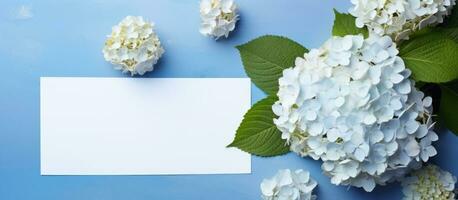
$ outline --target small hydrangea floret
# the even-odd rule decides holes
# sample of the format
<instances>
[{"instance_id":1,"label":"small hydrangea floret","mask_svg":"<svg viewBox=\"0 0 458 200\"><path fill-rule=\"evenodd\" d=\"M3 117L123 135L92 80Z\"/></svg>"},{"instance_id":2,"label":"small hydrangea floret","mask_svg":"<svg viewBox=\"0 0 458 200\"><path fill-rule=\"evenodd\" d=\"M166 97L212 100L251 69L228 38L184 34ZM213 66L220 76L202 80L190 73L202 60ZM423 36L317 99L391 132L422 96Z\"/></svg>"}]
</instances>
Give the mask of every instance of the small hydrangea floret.
<instances>
[{"instance_id":1,"label":"small hydrangea floret","mask_svg":"<svg viewBox=\"0 0 458 200\"><path fill-rule=\"evenodd\" d=\"M132 76L138 74L140 75L153 70L155 65L164 52L159 39L153 29L155 24L147 22L141 17L128 16L119 23L119 24L113 27L111 35L109 35L104 47L103 52L105 59L115 65L115 69L125 72L130 72Z\"/></svg>"},{"instance_id":2,"label":"small hydrangea floret","mask_svg":"<svg viewBox=\"0 0 458 200\"><path fill-rule=\"evenodd\" d=\"M293 172L288 169L284 170L279 170L277 174L273 177L269 179L264 179L261 184L261 188L262 196L263 200L315 200L317 196L312 194L313 189L317 186L317 182L310 177L310 172L302 170L297 170Z\"/></svg>"},{"instance_id":3,"label":"small hydrangea floret","mask_svg":"<svg viewBox=\"0 0 458 200\"><path fill-rule=\"evenodd\" d=\"M233 0L202 0L200 4L200 10L201 22L200 33L206 36L212 37L217 39L223 36L227 38L230 32L234 30L238 19L237 7Z\"/></svg>"},{"instance_id":4,"label":"small hydrangea floret","mask_svg":"<svg viewBox=\"0 0 458 200\"><path fill-rule=\"evenodd\" d=\"M363 188L367 191L372 191L377 184L383 185L402 176L410 170L419 166L437 153L431 143L439 138L432 129L434 124L431 118L432 106L432 97L427 97L414 87L414 82L409 79L411 72L405 68L404 62L397 54L396 44L387 36L381 37L374 35L366 39L361 35L350 35L343 37L333 37L320 48L311 50L302 57L296 58L295 66L284 70L279 82L278 100L271 108L278 117L273 121L282 133L282 138L288 140L291 150L302 156L309 156L323 161L322 168L326 175L331 176L331 182L338 185L351 185Z\"/></svg>"},{"instance_id":5,"label":"small hydrangea floret","mask_svg":"<svg viewBox=\"0 0 458 200\"><path fill-rule=\"evenodd\" d=\"M441 169L434 165L429 165L424 167L419 170L413 172L410 176L405 178L402 182L403 192L404 195L403 200L430 200L432 199L437 200L456 200L456 194L454 193L455 185L458 179L450 173Z\"/></svg>"},{"instance_id":6,"label":"small hydrangea floret","mask_svg":"<svg viewBox=\"0 0 458 200\"><path fill-rule=\"evenodd\" d=\"M408 39L409 34L413 31L421 29L427 26L432 26L443 22L445 16L449 15L452 9L455 4L455 0L373 0L351 0L353 6L349 11L352 15L356 17L356 26L361 28L367 26L371 32L381 36L386 35L392 36L396 41L404 39Z\"/></svg>"}]
</instances>

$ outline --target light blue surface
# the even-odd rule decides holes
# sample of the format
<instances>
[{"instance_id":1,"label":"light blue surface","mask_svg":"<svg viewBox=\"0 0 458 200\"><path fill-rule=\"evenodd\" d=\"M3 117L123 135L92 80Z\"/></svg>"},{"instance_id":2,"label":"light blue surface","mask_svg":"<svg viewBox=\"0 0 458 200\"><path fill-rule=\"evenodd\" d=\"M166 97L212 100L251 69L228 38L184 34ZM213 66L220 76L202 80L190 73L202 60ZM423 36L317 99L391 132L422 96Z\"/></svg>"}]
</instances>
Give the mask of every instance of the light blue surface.
<instances>
[{"instance_id":1,"label":"light blue surface","mask_svg":"<svg viewBox=\"0 0 458 200\"><path fill-rule=\"evenodd\" d=\"M49 76L129 77L113 70L104 60L101 51L106 35L110 33L112 25L117 24L125 15L140 15L156 23L156 30L162 41L166 51L155 71L146 75L148 77L246 77L237 51L234 46L265 34L276 34L289 37L308 47L317 47L329 37L331 31L333 16L332 7L344 12L349 8L349 0L236 0L240 7L241 20L236 30L229 39L224 39L216 42L199 34L198 30L199 24L198 0L94 0L90 1L76 0L38 0L32 1L0 0L0 67L2 75L0 79L0 200L42 199L47 200L166 200L254 200L260 197L259 185L263 178L272 176L278 169L287 168L295 169L303 168L311 171L312 175L320 184L316 192L321 200L396 199L401 198L401 190L398 184L377 188L373 193L367 193L359 189L331 185L329 179L321 173L319 162L309 159L303 159L291 153L285 156L270 158L252 157L252 175L194 175L172 176L40 176L39 135L39 76ZM453 136L451 132L442 131L437 143L439 155L433 160L445 169L458 175L458 137ZM17 14L22 4L31 9L33 17L29 19L19 19ZM253 89L253 103L265 96L257 89Z\"/></svg>"}]
</instances>

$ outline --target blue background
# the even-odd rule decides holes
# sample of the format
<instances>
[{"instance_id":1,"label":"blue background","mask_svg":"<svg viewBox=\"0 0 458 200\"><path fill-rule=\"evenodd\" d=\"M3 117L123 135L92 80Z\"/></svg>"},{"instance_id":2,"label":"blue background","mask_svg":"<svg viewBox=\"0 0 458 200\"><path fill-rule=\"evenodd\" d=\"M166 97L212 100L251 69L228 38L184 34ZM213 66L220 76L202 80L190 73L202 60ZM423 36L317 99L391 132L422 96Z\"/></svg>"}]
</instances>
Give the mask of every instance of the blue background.
<instances>
[{"instance_id":1,"label":"blue background","mask_svg":"<svg viewBox=\"0 0 458 200\"><path fill-rule=\"evenodd\" d=\"M345 12L350 6L349 0L236 0L240 8L241 20L230 38L217 41L202 36L198 31L200 19L197 0L94 0L90 1L74 0L40 0L32 1L0 0L0 195L1 200L45 199L50 200L103 200L132 199L177 200L181 199L210 200L250 200L259 199L260 194L259 185L263 178L273 176L278 169L287 168L295 169L300 168L310 170L313 176L319 183L316 193L320 199L401 199L401 189L397 183L384 187L377 187L373 193L366 193L360 189L331 185L329 179L321 173L319 161L300 158L294 154L271 158L252 157L252 175L193 175L171 176L40 176L39 135L39 76L50 76L129 77L112 69L112 66L104 61L101 51L106 35L110 33L111 27L128 15L140 15L156 23L156 29L166 51L155 71L145 77L246 77L237 50L233 47L265 34L275 34L289 37L309 48L319 47L330 35L333 19L333 7ZM447 131L440 131L440 141L436 143L440 154L432 160L443 168L458 175L458 163L456 155L458 151L458 137ZM22 4L32 9L33 17L28 19L19 19L17 14ZM254 87L253 92L253 103L260 99L265 95Z\"/></svg>"}]
</instances>

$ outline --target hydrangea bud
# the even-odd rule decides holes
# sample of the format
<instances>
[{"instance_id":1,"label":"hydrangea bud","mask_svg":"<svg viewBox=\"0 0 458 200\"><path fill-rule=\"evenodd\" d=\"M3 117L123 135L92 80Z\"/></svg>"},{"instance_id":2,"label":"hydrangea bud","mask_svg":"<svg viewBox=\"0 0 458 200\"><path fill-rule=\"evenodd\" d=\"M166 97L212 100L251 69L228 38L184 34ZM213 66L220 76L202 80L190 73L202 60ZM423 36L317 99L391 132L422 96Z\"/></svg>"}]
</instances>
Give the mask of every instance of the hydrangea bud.
<instances>
[{"instance_id":1,"label":"hydrangea bud","mask_svg":"<svg viewBox=\"0 0 458 200\"><path fill-rule=\"evenodd\" d=\"M298 170L292 172L288 169L283 170L279 170L277 174L273 177L269 179L264 179L261 185L262 198L265 200L312 200L316 199L316 196L312 194L313 189L317 186L317 182L310 177L310 173L308 171Z\"/></svg>"},{"instance_id":2,"label":"hydrangea bud","mask_svg":"<svg viewBox=\"0 0 458 200\"><path fill-rule=\"evenodd\" d=\"M125 72L130 72L132 76L138 74L140 75L153 70L155 65L164 52L158 37L153 30L155 24L147 22L141 17L128 16L117 25L112 28L112 33L108 37L103 48L103 52L105 59L115 65L115 69Z\"/></svg>"},{"instance_id":3,"label":"hydrangea bud","mask_svg":"<svg viewBox=\"0 0 458 200\"><path fill-rule=\"evenodd\" d=\"M236 23L238 20L237 7L233 0L202 0L200 4L201 26L200 30L201 34L217 39L223 36L227 38L230 32L234 30Z\"/></svg>"},{"instance_id":4,"label":"hydrangea bud","mask_svg":"<svg viewBox=\"0 0 458 200\"><path fill-rule=\"evenodd\" d=\"M441 169L434 165L428 165L419 170L413 172L410 176L405 178L402 182L403 192L404 195L403 200L420 200L424 199L445 200L452 200L456 199L454 191L457 178L450 173Z\"/></svg>"},{"instance_id":5,"label":"hydrangea bud","mask_svg":"<svg viewBox=\"0 0 458 200\"><path fill-rule=\"evenodd\" d=\"M367 26L371 33L374 33L380 36L389 35L393 37L396 41L404 39L408 39L409 34L413 31L421 29L427 26L432 26L443 22L445 16L450 14L452 9L455 4L455 0L393 0L389 1L369 0L351 0L353 6L349 11L352 15L356 17L356 26L361 28Z\"/></svg>"}]
</instances>

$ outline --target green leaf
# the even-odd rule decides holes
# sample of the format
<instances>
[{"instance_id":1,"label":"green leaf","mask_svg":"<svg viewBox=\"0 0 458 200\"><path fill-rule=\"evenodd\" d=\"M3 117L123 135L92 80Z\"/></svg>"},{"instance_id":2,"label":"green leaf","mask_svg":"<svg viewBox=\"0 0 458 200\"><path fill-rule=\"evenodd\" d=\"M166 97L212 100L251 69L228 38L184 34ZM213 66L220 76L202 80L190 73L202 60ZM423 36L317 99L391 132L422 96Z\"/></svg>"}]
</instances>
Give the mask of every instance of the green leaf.
<instances>
[{"instance_id":1,"label":"green leaf","mask_svg":"<svg viewBox=\"0 0 458 200\"><path fill-rule=\"evenodd\" d=\"M260 156L275 156L284 154L289 152L289 146L287 145L285 140L281 139L281 132L276 127L273 122L275 115L272 110L272 106L277 99L275 95L264 99L256 103L245 115L243 120L238 129L234 141L227 147L236 147L246 152Z\"/></svg>"},{"instance_id":2,"label":"green leaf","mask_svg":"<svg viewBox=\"0 0 458 200\"><path fill-rule=\"evenodd\" d=\"M441 28L439 27L434 30L436 31L444 34L457 43L458 43L458 27L456 28Z\"/></svg>"},{"instance_id":3,"label":"green leaf","mask_svg":"<svg viewBox=\"0 0 458 200\"><path fill-rule=\"evenodd\" d=\"M339 36L354 35L363 34L366 39L368 36L368 32L367 28L360 28L356 27L355 22L355 17L349 14L341 13L340 13L335 9L334 8L335 18L332 33L335 36Z\"/></svg>"},{"instance_id":4,"label":"green leaf","mask_svg":"<svg viewBox=\"0 0 458 200\"><path fill-rule=\"evenodd\" d=\"M448 37L453 40L453 41L458 42L458 27L454 28L434 27L435 28L430 27L426 27L424 28L416 31L412 33L409 37L410 40L416 39L416 38L424 36L430 34L443 34L444 36ZM403 42L405 41L401 41L401 47Z\"/></svg>"},{"instance_id":5,"label":"green leaf","mask_svg":"<svg viewBox=\"0 0 458 200\"><path fill-rule=\"evenodd\" d=\"M458 78L458 44L443 33L437 32L431 32L431 33L418 36L408 41L404 42L400 45L400 55L405 62L407 67L412 70L414 79L425 82L438 83L448 82Z\"/></svg>"},{"instance_id":6,"label":"green leaf","mask_svg":"<svg viewBox=\"0 0 458 200\"><path fill-rule=\"evenodd\" d=\"M302 57L307 51L307 49L295 42L285 37L268 35L260 37L237 47L241 55L242 61L246 72L253 82L258 87L268 94L275 94L278 90L278 80L282 75L283 70L292 66L293 68L296 57Z\"/></svg>"},{"instance_id":7,"label":"green leaf","mask_svg":"<svg viewBox=\"0 0 458 200\"><path fill-rule=\"evenodd\" d=\"M453 84L455 85L441 85L442 94L441 97L440 110L440 114L439 116L441 120L445 123L446 127L456 134L457 136L458 134L458 114L457 116L458 110L458 83Z\"/></svg>"}]
</instances>

